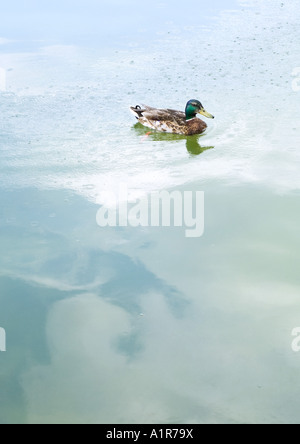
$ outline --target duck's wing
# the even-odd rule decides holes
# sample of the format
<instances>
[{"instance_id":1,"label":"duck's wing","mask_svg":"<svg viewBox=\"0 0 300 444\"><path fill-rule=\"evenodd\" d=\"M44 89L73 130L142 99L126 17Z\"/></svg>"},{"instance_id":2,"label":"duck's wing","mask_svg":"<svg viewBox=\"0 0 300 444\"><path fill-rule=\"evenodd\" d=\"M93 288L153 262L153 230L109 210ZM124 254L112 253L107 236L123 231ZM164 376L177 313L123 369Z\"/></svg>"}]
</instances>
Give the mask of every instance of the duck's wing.
<instances>
[{"instance_id":1,"label":"duck's wing","mask_svg":"<svg viewBox=\"0 0 300 444\"><path fill-rule=\"evenodd\" d=\"M145 118L149 120L155 120L160 121L171 120L180 121L185 120L185 113L177 110L169 109L160 109L156 108L143 104L141 106L139 105L130 108L134 115L138 118Z\"/></svg>"},{"instance_id":2,"label":"duck's wing","mask_svg":"<svg viewBox=\"0 0 300 444\"><path fill-rule=\"evenodd\" d=\"M185 131L186 124L186 120L185 113L178 111L170 109L160 109L151 107L147 105L139 105L135 107L131 107L132 112L140 123L149 128L164 132L183 134Z\"/></svg>"},{"instance_id":3,"label":"duck's wing","mask_svg":"<svg viewBox=\"0 0 300 444\"><path fill-rule=\"evenodd\" d=\"M148 105L142 105L143 110L142 111L142 116L149 120L162 121L173 121L182 123L182 121L185 121L185 113L176 110L170 109L159 109L147 106Z\"/></svg>"}]
</instances>

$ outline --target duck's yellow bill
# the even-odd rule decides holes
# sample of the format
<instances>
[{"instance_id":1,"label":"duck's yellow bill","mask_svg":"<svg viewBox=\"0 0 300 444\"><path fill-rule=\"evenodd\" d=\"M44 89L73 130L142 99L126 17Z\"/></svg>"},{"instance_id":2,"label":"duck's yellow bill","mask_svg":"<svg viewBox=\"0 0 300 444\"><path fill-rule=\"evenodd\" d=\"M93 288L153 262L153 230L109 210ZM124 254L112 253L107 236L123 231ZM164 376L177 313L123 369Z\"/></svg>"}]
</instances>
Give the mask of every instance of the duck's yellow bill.
<instances>
[{"instance_id":1,"label":"duck's yellow bill","mask_svg":"<svg viewBox=\"0 0 300 444\"><path fill-rule=\"evenodd\" d=\"M208 113L204 108L200 110L199 113L200 114L208 118L214 119L214 116L213 115L209 113Z\"/></svg>"}]
</instances>

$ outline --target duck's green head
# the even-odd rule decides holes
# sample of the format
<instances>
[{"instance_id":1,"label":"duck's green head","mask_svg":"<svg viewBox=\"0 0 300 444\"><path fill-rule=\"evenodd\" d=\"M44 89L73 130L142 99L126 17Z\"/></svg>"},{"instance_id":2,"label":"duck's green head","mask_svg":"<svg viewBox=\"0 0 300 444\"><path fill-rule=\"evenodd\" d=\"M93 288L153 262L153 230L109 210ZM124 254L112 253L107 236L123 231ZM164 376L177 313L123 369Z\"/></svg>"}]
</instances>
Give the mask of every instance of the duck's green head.
<instances>
[{"instance_id":1,"label":"duck's green head","mask_svg":"<svg viewBox=\"0 0 300 444\"><path fill-rule=\"evenodd\" d=\"M186 120L189 120L195 118L197 114L200 114L208 118L210 118L214 119L214 116L207 112L204 108L200 101L192 99L187 103L185 111L186 116Z\"/></svg>"}]
</instances>

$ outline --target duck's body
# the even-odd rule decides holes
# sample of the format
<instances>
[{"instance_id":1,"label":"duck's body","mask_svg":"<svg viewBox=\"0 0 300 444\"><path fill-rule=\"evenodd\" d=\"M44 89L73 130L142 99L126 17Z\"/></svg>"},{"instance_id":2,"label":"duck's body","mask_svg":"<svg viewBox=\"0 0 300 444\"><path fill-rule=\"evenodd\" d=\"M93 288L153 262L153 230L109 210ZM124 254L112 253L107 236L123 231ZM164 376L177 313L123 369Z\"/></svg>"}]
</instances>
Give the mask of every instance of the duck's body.
<instances>
[{"instance_id":1,"label":"duck's body","mask_svg":"<svg viewBox=\"0 0 300 444\"><path fill-rule=\"evenodd\" d=\"M202 120L196 117L196 114L199 113L207 117L214 118L211 114L207 113L200 102L196 100L191 100L187 103L185 112L169 109L159 109L144 105L129 108L141 124L147 127L158 131L178 134L189 135L200 134L204 132L208 125Z\"/></svg>"}]
</instances>

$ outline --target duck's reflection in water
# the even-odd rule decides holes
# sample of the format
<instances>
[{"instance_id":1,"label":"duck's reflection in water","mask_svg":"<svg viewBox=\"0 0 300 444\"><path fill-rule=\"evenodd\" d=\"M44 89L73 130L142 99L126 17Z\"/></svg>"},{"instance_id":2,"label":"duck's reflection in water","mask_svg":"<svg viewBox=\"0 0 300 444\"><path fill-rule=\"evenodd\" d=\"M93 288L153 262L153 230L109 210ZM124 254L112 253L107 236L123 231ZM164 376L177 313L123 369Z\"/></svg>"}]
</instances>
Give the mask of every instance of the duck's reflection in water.
<instances>
[{"instance_id":1,"label":"duck's reflection in water","mask_svg":"<svg viewBox=\"0 0 300 444\"><path fill-rule=\"evenodd\" d=\"M142 141L144 142L149 139L155 141L185 141L186 145L186 149L191 156L197 156L201 154L205 151L214 148L214 146L204 146L199 143L203 135L196 135L190 136L180 135L169 133L164 133L148 129L143 126L139 123L136 123L133 128L136 133L140 136Z\"/></svg>"},{"instance_id":2,"label":"duck's reflection in water","mask_svg":"<svg viewBox=\"0 0 300 444\"><path fill-rule=\"evenodd\" d=\"M205 151L214 148L214 146L202 146L199 142L199 138L200 140L201 136L187 136L186 139L186 147L189 154L193 156L197 156L201 154Z\"/></svg>"}]
</instances>

